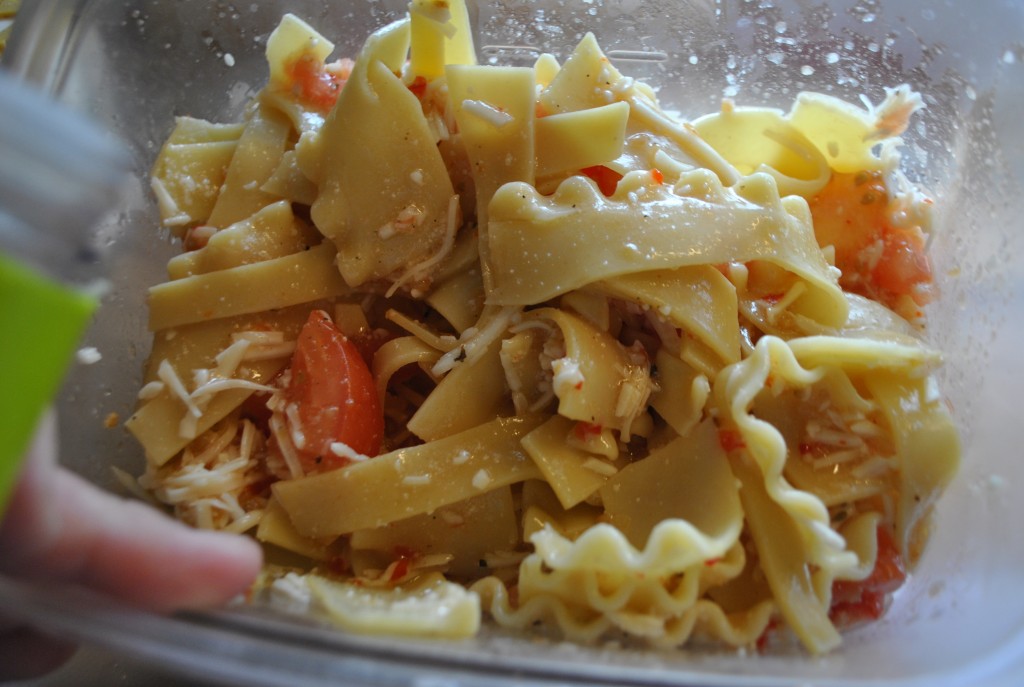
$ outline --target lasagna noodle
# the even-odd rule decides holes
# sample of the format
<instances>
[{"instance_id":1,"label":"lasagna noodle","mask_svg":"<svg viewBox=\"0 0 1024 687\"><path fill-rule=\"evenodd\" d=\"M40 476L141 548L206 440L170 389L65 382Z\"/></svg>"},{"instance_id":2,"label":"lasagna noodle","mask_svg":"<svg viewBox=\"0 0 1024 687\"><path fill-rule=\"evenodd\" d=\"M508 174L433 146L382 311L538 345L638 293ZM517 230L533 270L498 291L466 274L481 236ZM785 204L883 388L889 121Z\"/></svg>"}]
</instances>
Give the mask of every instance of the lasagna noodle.
<instances>
[{"instance_id":1,"label":"lasagna noodle","mask_svg":"<svg viewBox=\"0 0 1024 687\"><path fill-rule=\"evenodd\" d=\"M287 120L275 111L258 106L252 113L239 140L215 204L206 223L219 228L223 228L250 216L258 210L277 199L263 192L260 188L270 177L286 149L291 128Z\"/></svg>"},{"instance_id":2,"label":"lasagna noodle","mask_svg":"<svg viewBox=\"0 0 1024 687\"><path fill-rule=\"evenodd\" d=\"M428 396L407 424L409 430L425 441L433 441L447 437L495 419L505 405L508 392L504 372L499 355L501 341L497 337L478 358L459 365L446 375ZM473 394L467 394L466 389L473 389Z\"/></svg>"},{"instance_id":3,"label":"lasagna noodle","mask_svg":"<svg viewBox=\"0 0 1024 687\"><path fill-rule=\"evenodd\" d=\"M317 575L309 576L307 583L312 594L337 624L345 630L356 633L458 639L471 637L478 632L480 624L480 611L479 600L459 585L446 581L437 573L424 575L401 587L389 588L368 588L339 583Z\"/></svg>"},{"instance_id":4,"label":"lasagna noodle","mask_svg":"<svg viewBox=\"0 0 1024 687\"><path fill-rule=\"evenodd\" d=\"M554 393L558 400L558 413L566 418L621 431L628 437L632 424L643 410L651 390L647 360L639 361L627 351L625 347L606 332L600 331L579 317L554 308L542 308L526 313L524 322L540 320L550 322L555 326L564 345L565 354L558 369L554 370L552 384ZM635 397L635 402L623 405L624 397ZM552 366L558 365L560 361L553 361Z\"/></svg>"},{"instance_id":5,"label":"lasagna noodle","mask_svg":"<svg viewBox=\"0 0 1024 687\"><path fill-rule=\"evenodd\" d=\"M653 311L675 327L683 330L699 340L727 365L740 359L740 338L738 320L735 315L737 310L736 289L719 271L710 265L697 265L668 270L656 270L624 274L598 283L592 287L611 296L637 302Z\"/></svg>"},{"instance_id":6,"label":"lasagna noodle","mask_svg":"<svg viewBox=\"0 0 1024 687\"><path fill-rule=\"evenodd\" d=\"M347 294L350 290L339 275L335 265L335 248L329 241L303 252L252 264L186 277L152 287L149 293L150 329L156 331L209 320L272 310Z\"/></svg>"},{"instance_id":7,"label":"lasagna noodle","mask_svg":"<svg viewBox=\"0 0 1024 687\"><path fill-rule=\"evenodd\" d=\"M652 92L641 83L623 77L601 50L593 34L587 33L564 64L553 77L549 85L541 92L538 101L544 112L548 114L580 111L603 106L617 100L628 103L630 110L629 124L632 129L645 131L664 136L700 166L710 170L727 185L733 185L740 177L734 167L710 146L689 126L683 126L663 112L658 106Z\"/></svg>"},{"instance_id":8,"label":"lasagna noodle","mask_svg":"<svg viewBox=\"0 0 1024 687\"><path fill-rule=\"evenodd\" d=\"M691 366L662 348L657 353L654 364L656 371L653 377L658 388L653 392L650 400L651 406L679 435L684 436L700 422L710 395L710 383L708 377L701 374Z\"/></svg>"},{"instance_id":9,"label":"lasagna noodle","mask_svg":"<svg viewBox=\"0 0 1024 687\"><path fill-rule=\"evenodd\" d=\"M959 467L961 449L959 435L943 401L937 392L934 377L901 373L896 370L878 370L865 375L864 382L883 410L895 439L899 484L895 523L898 546L909 561L914 562L920 554L926 532L920 529L937 498L948 485Z\"/></svg>"},{"instance_id":10,"label":"lasagna noodle","mask_svg":"<svg viewBox=\"0 0 1024 687\"><path fill-rule=\"evenodd\" d=\"M172 280L282 257L305 250L319 238L315 233L305 229L293 215L290 203L281 201L266 206L249 217L215 233L204 247L175 256L168 262L168 274Z\"/></svg>"},{"instance_id":11,"label":"lasagna noodle","mask_svg":"<svg viewBox=\"0 0 1024 687\"><path fill-rule=\"evenodd\" d=\"M154 165L151 175L162 223L180 235L184 227L205 223L210 215L225 179L228 167L235 153L238 143L237 139L217 140L201 140L196 142L172 143L173 137L162 148Z\"/></svg>"},{"instance_id":12,"label":"lasagna noodle","mask_svg":"<svg viewBox=\"0 0 1024 687\"><path fill-rule=\"evenodd\" d=\"M444 239L449 222L449 202L454 193L447 170L427 124L419 101L394 73L400 70L408 44L408 22L397 22L370 36L335 106L307 154L320 158L313 166L320 171L319 194L311 209L315 225L338 247L338 268L347 283L355 287L370 280L390 278L436 254Z\"/></svg>"},{"instance_id":13,"label":"lasagna noodle","mask_svg":"<svg viewBox=\"0 0 1024 687\"><path fill-rule=\"evenodd\" d=\"M831 177L829 165L817 147L789 122L784 117L781 111L769 108L736 108L730 104L720 112L701 117L693 122L693 127L700 136L743 174L762 172L771 175L776 181L781 196L797 195L810 199L824 187Z\"/></svg>"},{"instance_id":14,"label":"lasagna noodle","mask_svg":"<svg viewBox=\"0 0 1024 687\"><path fill-rule=\"evenodd\" d=\"M520 445L521 438L540 423L540 417L521 417L495 420L452 436L415 447L402 449L326 473L275 483L272 491L287 512L299 533L309 537L331 536L384 525L436 509L500 487L540 477L540 473Z\"/></svg>"},{"instance_id":15,"label":"lasagna noodle","mask_svg":"<svg viewBox=\"0 0 1024 687\"><path fill-rule=\"evenodd\" d=\"M454 0L442 4L429 0L413 0L409 5L409 13L411 37L408 71L413 79L421 77L429 81L442 76L446 65L476 65L476 58L467 6L464 0Z\"/></svg>"},{"instance_id":16,"label":"lasagna noodle","mask_svg":"<svg viewBox=\"0 0 1024 687\"><path fill-rule=\"evenodd\" d=\"M537 465L548 484L552 487L562 507L569 509L585 500L600 489L608 479L608 475L588 467L588 461L598 460L594 455L567 442L575 426L574 422L556 415L524 437L522 443L524 449ZM600 461L615 471L616 467Z\"/></svg>"},{"instance_id":17,"label":"lasagna noodle","mask_svg":"<svg viewBox=\"0 0 1024 687\"><path fill-rule=\"evenodd\" d=\"M413 335L394 339L383 344L375 353L372 364L372 372L380 399L384 400L391 377L399 370L407 365L417 363L426 370L434 364L440 356L440 352Z\"/></svg>"},{"instance_id":18,"label":"lasagna noodle","mask_svg":"<svg viewBox=\"0 0 1024 687\"><path fill-rule=\"evenodd\" d=\"M535 133L536 176L542 178L561 173L572 173L585 168L610 163L621 155L624 147L629 109L628 103L620 102L584 110L550 115L537 119L534 125Z\"/></svg>"},{"instance_id":19,"label":"lasagna noodle","mask_svg":"<svg viewBox=\"0 0 1024 687\"><path fill-rule=\"evenodd\" d=\"M815 240L806 204L795 198L780 200L772 177L759 173L746 178L735 187L727 189L706 169L685 174L673 187L653 184L649 174L634 172L623 178L612 198L603 198L592 181L573 176L561 184L553 197L543 197L529 185L510 183L499 189L490 203L490 269L493 279L487 294L489 303L531 305L600 280L637 272L760 260L778 265L802 281L807 287L789 308L826 325L841 326L847 315L847 303L838 285L836 271L825 262Z\"/></svg>"},{"instance_id":20,"label":"lasagna noodle","mask_svg":"<svg viewBox=\"0 0 1024 687\"><path fill-rule=\"evenodd\" d=\"M350 538L350 546L355 550L374 550L391 557L396 550L410 551L417 555L451 555L451 560L446 566L446 573L463 578L478 577L481 571L481 562L487 555L500 551L513 551L518 544L519 534L511 488L506 486L442 507L431 513L418 515L391 523L382 527L355 531Z\"/></svg>"},{"instance_id":21,"label":"lasagna noodle","mask_svg":"<svg viewBox=\"0 0 1024 687\"><path fill-rule=\"evenodd\" d=\"M215 368L216 356L232 343L232 334L254 330L271 330L281 332L286 340L294 340L308 316L311 305L283 309L276 312L264 312L197 323L157 332L154 336L153 346L144 380L148 383L157 379L157 367L166 360L183 380L189 378L193 370ZM192 440L179 432L180 422L186 410L182 402L165 388L160 394L142 404L124 424L143 446L148 461L155 466L161 466L180 452ZM198 423L198 433L202 434L242 404L251 394L252 390L232 389L217 394L205 409ZM288 363L287 357L248 362L237 370L233 378L265 384Z\"/></svg>"},{"instance_id":22,"label":"lasagna noodle","mask_svg":"<svg viewBox=\"0 0 1024 687\"><path fill-rule=\"evenodd\" d=\"M482 273L478 262L474 262L471 266L434 287L426 298L427 303L441 314L460 335L480 319L484 306L484 291Z\"/></svg>"},{"instance_id":23,"label":"lasagna noodle","mask_svg":"<svg viewBox=\"0 0 1024 687\"><path fill-rule=\"evenodd\" d=\"M304 174L298 164L297 153L293 150L288 150L282 157L280 162L266 182L261 188L263 192L296 204L310 206L315 202L318 192L316 185Z\"/></svg>"},{"instance_id":24,"label":"lasagna noodle","mask_svg":"<svg viewBox=\"0 0 1024 687\"><path fill-rule=\"evenodd\" d=\"M476 218L484 284L489 283L489 232L488 203L496 190L505 183L515 181L532 184L534 180L534 71L528 68L451 65L445 70L452 110L469 160L476 196Z\"/></svg>"},{"instance_id":25,"label":"lasagna noodle","mask_svg":"<svg viewBox=\"0 0 1024 687\"><path fill-rule=\"evenodd\" d=\"M517 606L513 607L503 585L491 577L472 586L499 624L521 628L538 619L553 622L570 638L592 640L612 629L620 629L663 646L683 643L697 626L704 634L746 642L753 641L766 627L772 608L770 603L729 616L710 600L699 598L708 575L720 583L737 575L744 567L742 547L736 546L743 517L733 478L710 421L689 437L681 438L612 478L601 491L615 503L610 507L633 534L629 538L611 524L592 525L572 541L549 527L530 536L536 550L520 566ZM671 498L671 489L690 487L689 498ZM645 472L658 471L660 484L651 485ZM658 468L667 468L671 479L664 479ZM618 484L621 497L613 498Z\"/></svg>"}]
</instances>

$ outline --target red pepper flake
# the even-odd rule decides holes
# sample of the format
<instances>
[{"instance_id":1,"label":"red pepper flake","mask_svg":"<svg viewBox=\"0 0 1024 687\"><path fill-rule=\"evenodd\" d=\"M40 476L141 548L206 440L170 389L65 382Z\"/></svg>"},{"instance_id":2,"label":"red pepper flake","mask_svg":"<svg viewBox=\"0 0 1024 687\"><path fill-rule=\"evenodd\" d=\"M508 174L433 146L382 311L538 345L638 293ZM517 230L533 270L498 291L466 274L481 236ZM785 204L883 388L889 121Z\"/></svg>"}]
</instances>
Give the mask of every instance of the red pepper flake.
<instances>
[{"instance_id":1,"label":"red pepper flake","mask_svg":"<svg viewBox=\"0 0 1024 687\"><path fill-rule=\"evenodd\" d=\"M772 305L776 304L781 301L785 294L783 293L774 293L763 296L761 300L765 301L767 304Z\"/></svg>"},{"instance_id":2,"label":"red pepper flake","mask_svg":"<svg viewBox=\"0 0 1024 687\"><path fill-rule=\"evenodd\" d=\"M614 170L602 165L598 165L581 169L582 174L590 178L596 182L601 193L606 196L610 196L614 194L618 183L623 176Z\"/></svg>"},{"instance_id":3,"label":"red pepper flake","mask_svg":"<svg viewBox=\"0 0 1024 687\"><path fill-rule=\"evenodd\" d=\"M656 168L652 168L650 172L651 176L655 183L660 184L664 183L664 175L660 170Z\"/></svg>"},{"instance_id":4,"label":"red pepper flake","mask_svg":"<svg viewBox=\"0 0 1024 687\"><path fill-rule=\"evenodd\" d=\"M586 441L589 439L601 434L602 430L602 425L589 423L581 421L576 423L573 431L575 436L582 441Z\"/></svg>"},{"instance_id":5,"label":"red pepper flake","mask_svg":"<svg viewBox=\"0 0 1024 687\"><path fill-rule=\"evenodd\" d=\"M408 575L411 567L411 563L419 557L419 553L405 546L395 546L393 551L397 559L388 582L394 583L398 582Z\"/></svg>"},{"instance_id":6,"label":"red pepper flake","mask_svg":"<svg viewBox=\"0 0 1024 687\"><path fill-rule=\"evenodd\" d=\"M770 637L780 625L780 620L776 617L772 617L769 621L765 629L756 641L755 645L758 652L763 654L767 648Z\"/></svg>"},{"instance_id":7,"label":"red pepper flake","mask_svg":"<svg viewBox=\"0 0 1024 687\"><path fill-rule=\"evenodd\" d=\"M548 113L541 102L535 102L535 118L542 118L548 115Z\"/></svg>"},{"instance_id":8,"label":"red pepper flake","mask_svg":"<svg viewBox=\"0 0 1024 687\"><path fill-rule=\"evenodd\" d=\"M408 89L418 98L421 99L425 93L427 85L427 80L422 76L416 76L412 82L408 85Z\"/></svg>"},{"instance_id":9,"label":"red pepper flake","mask_svg":"<svg viewBox=\"0 0 1024 687\"><path fill-rule=\"evenodd\" d=\"M705 561L705 566L712 567L720 562L724 559L721 557L717 557L715 558L711 558Z\"/></svg>"},{"instance_id":10,"label":"red pepper flake","mask_svg":"<svg viewBox=\"0 0 1024 687\"><path fill-rule=\"evenodd\" d=\"M739 431L726 429L719 429L719 441L721 446L724 451L728 452L747 447Z\"/></svg>"}]
</instances>

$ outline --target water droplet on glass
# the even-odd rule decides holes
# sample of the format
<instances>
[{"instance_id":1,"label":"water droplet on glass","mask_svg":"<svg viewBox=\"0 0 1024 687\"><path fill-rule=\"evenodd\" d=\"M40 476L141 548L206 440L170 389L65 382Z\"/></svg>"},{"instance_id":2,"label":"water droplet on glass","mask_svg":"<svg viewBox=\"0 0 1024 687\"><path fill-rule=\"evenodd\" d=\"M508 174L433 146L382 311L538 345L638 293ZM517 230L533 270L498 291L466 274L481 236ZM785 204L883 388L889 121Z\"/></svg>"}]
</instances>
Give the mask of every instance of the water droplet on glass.
<instances>
[{"instance_id":1,"label":"water droplet on glass","mask_svg":"<svg viewBox=\"0 0 1024 687\"><path fill-rule=\"evenodd\" d=\"M787 24L783 21L778 21L775 25L775 31L780 34L786 33L787 28Z\"/></svg>"},{"instance_id":2,"label":"water droplet on glass","mask_svg":"<svg viewBox=\"0 0 1024 687\"><path fill-rule=\"evenodd\" d=\"M829 64L835 64L839 62L840 57L836 52L831 52L826 55L826 62Z\"/></svg>"},{"instance_id":3,"label":"water droplet on glass","mask_svg":"<svg viewBox=\"0 0 1024 687\"><path fill-rule=\"evenodd\" d=\"M800 69L800 73L805 76L813 75L815 71L813 67L809 65L803 65Z\"/></svg>"}]
</instances>

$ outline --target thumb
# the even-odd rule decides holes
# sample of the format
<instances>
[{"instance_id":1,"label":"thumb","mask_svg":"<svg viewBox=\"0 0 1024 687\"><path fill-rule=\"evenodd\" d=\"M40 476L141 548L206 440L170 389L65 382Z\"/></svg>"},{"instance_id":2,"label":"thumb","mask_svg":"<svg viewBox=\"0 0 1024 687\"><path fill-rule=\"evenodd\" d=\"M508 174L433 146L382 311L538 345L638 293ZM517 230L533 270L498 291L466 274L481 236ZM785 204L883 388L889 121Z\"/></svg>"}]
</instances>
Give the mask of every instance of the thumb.
<instances>
[{"instance_id":1,"label":"thumb","mask_svg":"<svg viewBox=\"0 0 1024 687\"><path fill-rule=\"evenodd\" d=\"M30 457L26 472L12 496L5 519L0 525L0 550L5 551L0 566L6 572L39 580L80 584L145 609L159 612L221 604L246 589L259 573L262 559L260 548L254 541L237 535L191 529L141 502L128 500L106 493L74 474L45 460ZM32 451L54 452L52 417L44 425Z\"/></svg>"}]
</instances>

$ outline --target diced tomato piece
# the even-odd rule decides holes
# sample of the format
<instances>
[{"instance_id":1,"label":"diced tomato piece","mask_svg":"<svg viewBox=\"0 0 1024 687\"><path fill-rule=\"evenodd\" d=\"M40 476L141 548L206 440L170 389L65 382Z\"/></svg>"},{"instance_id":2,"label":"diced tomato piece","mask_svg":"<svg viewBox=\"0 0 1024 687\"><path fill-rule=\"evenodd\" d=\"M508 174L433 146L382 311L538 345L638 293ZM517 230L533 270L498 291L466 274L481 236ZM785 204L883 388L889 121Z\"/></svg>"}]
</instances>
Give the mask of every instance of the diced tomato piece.
<instances>
[{"instance_id":1,"label":"diced tomato piece","mask_svg":"<svg viewBox=\"0 0 1024 687\"><path fill-rule=\"evenodd\" d=\"M603 165L582 168L581 173L590 178L596 182L601 193L607 196L613 195L617 187L618 182L622 179L623 175Z\"/></svg>"},{"instance_id":2,"label":"diced tomato piece","mask_svg":"<svg viewBox=\"0 0 1024 687\"><path fill-rule=\"evenodd\" d=\"M833 583L830 616L835 623L841 627L854 625L864 621L877 620L884 612L889 596L906 581L906 570L894 539L888 528L880 525L877 530L878 549L875 566L870 575L863 581L852 581L838 580Z\"/></svg>"},{"instance_id":3,"label":"diced tomato piece","mask_svg":"<svg viewBox=\"0 0 1024 687\"><path fill-rule=\"evenodd\" d=\"M918 227L894 227L889 216L891 207L885 182L880 172L862 172L855 174L834 174L830 181L810 202L815 234L820 246L834 246L836 266L843 272L839 282L843 288L873 299L901 312L900 301L908 295L919 307L931 299L933 276L922 233Z\"/></svg>"},{"instance_id":4,"label":"diced tomato piece","mask_svg":"<svg viewBox=\"0 0 1024 687\"><path fill-rule=\"evenodd\" d=\"M720 429L718 433L719 435L719 441L722 449L728 453L741 448L745 448L746 445L740 432L736 430L726 429Z\"/></svg>"},{"instance_id":5,"label":"diced tomato piece","mask_svg":"<svg viewBox=\"0 0 1024 687\"><path fill-rule=\"evenodd\" d=\"M891 229L882 235L883 247L881 255L871 275L875 285L884 290L896 294L908 294L920 305L926 304L928 291L917 288L930 284L933 280L931 268L924 250L924 244L920 237L909 232Z\"/></svg>"},{"instance_id":6,"label":"diced tomato piece","mask_svg":"<svg viewBox=\"0 0 1024 687\"><path fill-rule=\"evenodd\" d=\"M313 53L305 52L300 54L286 65L285 71L292 84L296 95L300 100L314 109L326 113L332 109L346 81L339 75L327 70L319 59Z\"/></svg>"},{"instance_id":7,"label":"diced tomato piece","mask_svg":"<svg viewBox=\"0 0 1024 687\"><path fill-rule=\"evenodd\" d=\"M334 455L330 450L331 443L342 442L361 454L372 456L380 452L384 430L383 414L371 372L356 346L340 332L325 312L317 309L311 313L298 338L291 366L291 376L285 391L286 401L297 405L304 443L298 452L304 468L310 473L345 466L347 459Z\"/></svg>"}]
</instances>

